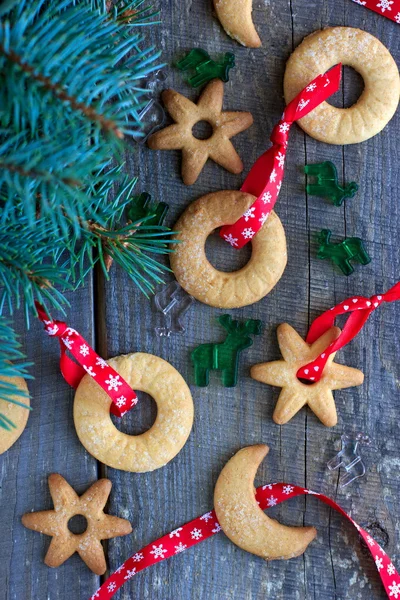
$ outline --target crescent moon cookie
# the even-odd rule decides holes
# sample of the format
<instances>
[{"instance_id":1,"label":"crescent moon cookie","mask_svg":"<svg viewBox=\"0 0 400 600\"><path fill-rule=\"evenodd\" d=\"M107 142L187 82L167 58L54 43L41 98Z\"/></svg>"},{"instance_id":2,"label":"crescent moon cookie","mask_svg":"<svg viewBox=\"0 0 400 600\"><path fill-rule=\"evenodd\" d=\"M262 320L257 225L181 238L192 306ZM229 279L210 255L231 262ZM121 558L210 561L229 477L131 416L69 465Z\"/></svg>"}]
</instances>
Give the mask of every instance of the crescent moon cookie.
<instances>
[{"instance_id":1,"label":"crescent moon cookie","mask_svg":"<svg viewBox=\"0 0 400 600\"><path fill-rule=\"evenodd\" d=\"M214 268L206 257L205 244L208 236L216 229L226 224L234 224L256 200L252 195L238 191L221 191L203 196L189 205L173 228L177 232L176 239L183 243L176 244L176 249L170 256L171 267L180 285L190 294L203 303L220 308L235 308L253 304L262 298L276 285L283 273L287 262L286 240L284 229L278 216L272 211L262 228L252 240L252 254L248 263L242 269L232 272L223 272Z\"/></svg>"},{"instance_id":2,"label":"crescent moon cookie","mask_svg":"<svg viewBox=\"0 0 400 600\"><path fill-rule=\"evenodd\" d=\"M252 0L213 0L216 13L218 18L227 34L244 46L255 48L261 47L262 43L254 26L252 18Z\"/></svg>"},{"instance_id":3,"label":"crescent moon cookie","mask_svg":"<svg viewBox=\"0 0 400 600\"><path fill-rule=\"evenodd\" d=\"M363 77L365 87L358 101L349 108L337 108L325 102L318 106L308 115L298 121L299 125L311 136L320 141L332 144L352 144L364 141L379 133L391 119L398 106L400 91L400 81L398 68L388 49L374 36L359 29L348 27L333 27L315 32L305 38L288 59L284 80L284 92L286 103L290 101L313 79L320 73L324 73L340 62L353 68Z\"/></svg>"},{"instance_id":4,"label":"crescent moon cookie","mask_svg":"<svg viewBox=\"0 0 400 600\"><path fill-rule=\"evenodd\" d=\"M193 103L184 96L170 89L163 92L162 98L166 108L176 123L159 131L149 137L148 146L152 149L177 149L182 150L182 177L185 184L190 185L195 183L206 162L209 158L232 173L237 174L241 173L243 169L243 164L232 143L230 138L250 127L254 121L250 112L223 112L222 108L224 88L221 80L215 79L206 86L197 104ZM207 139L197 139L192 132L193 127L200 121L207 121L212 127L213 131L211 136Z\"/></svg>"},{"instance_id":5,"label":"crescent moon cookie","mask_svg":"<svg viewBox=\"0 0 400 600\"><path fill-rule=\"evenodd\" d=\"M289 559L301 555L316 535L316 529L312 527L291 527L282 525L275 520L270 518L260 509L255 498L254 480L258 467L269 451L268 445L254 445L240 450L230 459L222 470L216 483L214 495L214 505L217 518L224 532L231 541L241 548L266 560Z\"/></svg>"},{"instance_id":6,"label":"crescent moon cookie","mask_svg":"<svg viewBox=\"0 0 400 600\"><path fill-rule=\"evenodd\" d=\"M158 411L156 419L152 427L141 435L129 435L119 431L114 425L110 416L111 399L88 375L83 378L76 391L74 403L74 421L78 437L84 446L96 459L113 468L133 472L149 472L164 466L176 456L185 444L192 428L194 409L190 390L182 377L174 367L162 359L153 355L142 353L126 354L107 361L114 368L132 388L150 394L156 402Z\"/></svg>"},{"instance_id":7,"label":"crescent moon cookie","mask_svg":"<svg viewBox=\"0 0 400 600\"><path fill-rule=\"evenodd\" d=\"M30 410L9 402L5 401L1 403L1 410L6 417L14 423L15 427L8 431L1 429L2 432L0 436L0 454L6 452L17 440L20 437L26 426ZM21 377L11 377L1 376L0 381L1 381L15 385L23 392L28 393L28 388L25 380ZM20 395L22 396L12 396L16 400L30 406L29 396Z\"/></svg>"},{"instance_id":8,"label":"crescent moon cookie","mask_svg":"<svg viewBox=\"0 0 400 600\"><path fill-rule=\"evenodd\" d=\"M334 363L335 353L331 354L327 362L320 380L316 383L304 384L296 376L298 369L316 358L340 335L340 329L334 326L311 345L304 341L294 329L289 324L281 324L278 328L277 333L279 346L284 360L276 361L254 365L251 369L251 377L261 382L282 388L273 416L273 420L280 425L287 423L303 406L308 405L315 414L325 426L331 427L337 424L337 414L332 390L361 385L364 379L364 375L360 370Z\"/></svg>"}]
</instances>

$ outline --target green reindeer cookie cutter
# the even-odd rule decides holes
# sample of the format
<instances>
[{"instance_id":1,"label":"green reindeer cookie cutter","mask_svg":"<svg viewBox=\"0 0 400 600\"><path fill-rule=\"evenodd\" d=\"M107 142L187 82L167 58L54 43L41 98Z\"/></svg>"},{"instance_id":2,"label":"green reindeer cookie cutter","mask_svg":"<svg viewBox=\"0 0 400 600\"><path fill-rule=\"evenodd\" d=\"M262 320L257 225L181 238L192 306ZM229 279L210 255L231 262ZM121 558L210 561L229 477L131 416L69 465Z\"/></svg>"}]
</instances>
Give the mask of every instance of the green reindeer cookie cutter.
<instances>
[{"instance_id":1,"label":"green reindeer cookie cutter","mask_svg":"<svg viewBox=\"0 0 400 600\"><path fill-rule=\"evenodd\" d=\"M318 250L317 257L321 259L331 259L333 263L339 267L346 276L350 275L354 272L354 268L349 261L354 259L363 265L369 264L371 259L366 250L362 239L358 237L347 238L336 244L330 243L331 231L328 229L323 229L318 235L318 242L319 246Z\"/></svg>"},{"instance_id":2,"label":"green reindeer cookie cutter","mask_svg":"<svg viewBox=\"0 0 400 600\"><path fill-rule=\"evenodd\" d=\"M229 81L229 72L235 65L235 55L230 52L225 53L223 60L220 62L214 61L206 51L200 48L194 48L182 59L176 63L176 67L181 71L195 70L195 74L188 79L188 84L195 88L205 84L213 79L219 78L224 82Z\"/></svg>"},{"instance_id":3,"label":"green reindeer cookie cutter","mask_svg":"<svg viewBox=\"0 0 400 600\"><path fill-rule=\"evenodd\" d=\"M358 190L358 186L356 182L351 182L344 187L341 187L338 182L338 174L335 165L330 161L326 161L318 164L306 165L303 171L309 176L316 178L316 183L306 185L306 191L311 195L322 197L332 200L334 206L341 206L344 200L348 198L353 198Z\"/></svg>"},{"instance_id":4,"label":"green reindeer cookie cutter","mask_svg":"<svg viewBox=\"0 0 400 600\"><path fill-rule=\"evenodd\" d=\"M259 320L249 319L244 322L232 321L230 314L224 314L217 319L221 325L227 330L228 334L223 343L210 343L202 344L196 348L191 353L191 358L194 365L196 386L204 387L209 384L209 374L210 370L218 370L222 371L222 382L225 387L233 387L237 385L238 377L239 356L240 352L253 345L253 341L250 336L260 334L262 330L262 322Z\"/></svg>"}]
</instances>

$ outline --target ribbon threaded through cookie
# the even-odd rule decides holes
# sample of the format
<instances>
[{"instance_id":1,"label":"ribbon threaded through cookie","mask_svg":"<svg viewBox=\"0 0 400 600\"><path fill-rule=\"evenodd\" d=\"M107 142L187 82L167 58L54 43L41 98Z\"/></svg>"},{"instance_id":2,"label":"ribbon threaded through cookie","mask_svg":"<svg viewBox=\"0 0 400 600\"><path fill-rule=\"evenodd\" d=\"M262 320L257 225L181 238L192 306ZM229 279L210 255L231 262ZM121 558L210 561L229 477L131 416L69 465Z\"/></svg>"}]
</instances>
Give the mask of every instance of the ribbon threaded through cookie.
<instances>
[{"instance_id":1,"label":"ribbon threaded through cookie","mask_svg":"<svg viewBox=\"0 0 400 600\"><path fill-rule=\"evenodd\" d=\"M89 374L102 388L112 400L110 410L114 415L121 417L137 404L138 399L135 393L125 380L102 358L96 353L82 336L75 330L67 326L65 322L54 320L49 320L48 315L42 305L35 303L39 319L45 324L45 330L50 337L59 337L60 349L60 369L64 378L70 386L76 389L84 375ZM66 354L67 348L79 364L75 362Z\"/></svg>"},{"instance_id":2,"label":"ribbon threaded through cookie","mask_svg":"<svg viewBox=\"0 0 400 600\"><path fill-rule=\"evenodd\" d=\"M297 372L297 377L301 379L305 379L311 382L317 382L321 379L324 368L330 355L346 345L355 337L362 328L372 312L384 302L392 302L400 299L400 281L385 293L368 298L360 296L353 296L343 301L325 312L315 319L310 328L306 340L307 343L312 344L328 330L332 327L337 316L344 314L351 313L348 318L340 334L335 341L330 344L316 359L300 368Z\"/></svg>"},{"instance_id":3,"label":"ribbon threaded through cookie","mask_svg":"<svg viewBox=\"0 0 400 600\"><path fill-rule=\"evenodd\" d=\"M149 544L126 560L102 585L91 597L90 600L109 600L123 585L127 581L146 568L182 552L222 531L214 510L212 510L178 528ZM339 505L330 498L324 495L299 486L283 483L274 483L259 487L256 491L256 499L262 510L301 495L313 495L335 510L352 523L363 539L374 560L385 590L389 598L400 598L400 576L388 556L378 543L347 514Z\"/></svg>"},{"instance_id":4,"label":"ribbon threaded through cookie","mask_svg":"<svg viewBox=\"0 0 400 600\"><path fill-rule=\"evenodd\" d=\"M399 24L400 24L400 0L351 0L355 3L363 6L377 13L382 15L391 20Z\"/></svg>"},{"instance_id":5,"label":"ribbon threaded through cookie","mask_svg":"<svg viewBox=\"0 0 400 600\"><path fill-rule=\"evenodd\" d=\"M252 239L265 223L276 202L280 191L284 173L284 167L290 129L295 121L305 116L328 98L339 89L342 65L340 63L327 72L318 76L305 87L285 108L282 118L274 128L271 135L272 147L259 157L251 169L240 190L254 195L257 199L240 218L234 224L223 226L220 231L220 236L235 248L240 249Z\"/></svg>"}]
</instances>

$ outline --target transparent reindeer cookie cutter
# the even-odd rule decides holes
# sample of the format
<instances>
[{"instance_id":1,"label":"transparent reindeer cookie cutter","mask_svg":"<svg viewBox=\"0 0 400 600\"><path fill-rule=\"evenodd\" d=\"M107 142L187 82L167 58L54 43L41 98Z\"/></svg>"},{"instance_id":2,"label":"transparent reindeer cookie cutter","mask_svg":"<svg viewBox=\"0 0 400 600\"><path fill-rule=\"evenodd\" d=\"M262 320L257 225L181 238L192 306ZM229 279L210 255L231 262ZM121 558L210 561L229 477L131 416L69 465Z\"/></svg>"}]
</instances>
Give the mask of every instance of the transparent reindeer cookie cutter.
<instances>
[{"instance_id":1,"label":"transparent reindeer cookie cutter","mask_svg":"<svg viewBox=\"0 0 400 600\"><path fill-rule=\"evenodd\" d=\"M161 313L164 324L153 329L158 337L169 337L174 334L183 334L186 330L182 319L194 301L193 297L186 293L176 281L172 282L162 287L153 297L153 308L156 312Z\"/></svg>"},{"instance_id":2,"label":"transparent reindeer cookie cutter","mask_svg":"<svg viewBox=\"0 0 400 600\"><path fill-rule=\"evenodd\" d=\"M371 440L369 436L360 432L352 433L347 432L342 434L341 438L342 442L342 448L332 459L328 461L327 466L330 471L336 470L340 468L344 469L345 473L340 477L339 484L341 488L345 487L355 480L365 475L366 469L359 452L359 446L363 445L368 446L371 444Z\"/></svg>"},{"instance_id":3,"label":"transparent reindeer cookie cutter","mask_svg":"<svg viewBox=\"0 0 400 600\"><path fill-rule=\"evenodd\" d=\"M163 126L166 120L166 114L163 107L157 99L161 91L164 89L167 76L164 71L160 69L150 74L145 80L143 88L147 97L148 94L149 96L148 102L137 113L138 117L142 124L141 135L135 140L140 144L144 144L156 128Z\"/></svg>"}]
</instances>

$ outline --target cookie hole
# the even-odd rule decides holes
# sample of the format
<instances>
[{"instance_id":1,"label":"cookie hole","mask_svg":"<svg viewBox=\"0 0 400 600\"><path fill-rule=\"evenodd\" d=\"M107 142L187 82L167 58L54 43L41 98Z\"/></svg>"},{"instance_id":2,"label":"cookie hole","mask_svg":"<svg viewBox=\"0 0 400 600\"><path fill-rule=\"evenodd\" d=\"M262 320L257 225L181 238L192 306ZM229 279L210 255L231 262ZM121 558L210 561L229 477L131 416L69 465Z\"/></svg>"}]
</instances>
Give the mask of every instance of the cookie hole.
<instances>
[{"instance_id":1,"label":"cookie hole","mask_svg":"<svg viewBox=\"0 0 400 600\"><path fill-rule=\"evenodd\" d=\"M82 534L86 531L88 526L88 522L85 516L79 514L70 518L67 525L68 525L68 530L77 535Z\"/></svg>"},{"instance_id":2,"label":"cookie hole","mask_svg":"<svg viewBox=\"0 0 400 600\"><path fill-rule=\"evenodd\" d=\"M196 139L203 140L207 140L212 136L213 132L213 126L209 122L205 120L201 120L194 125L192 129L192 134Z\"/></svg>"},{"instance_id":3,"label":"cookie hole","mask_svg":"<svg viewBox=\"0 0 400 600\"><path fill-rule=\"evenodd\" d=\"M314 385L319 382L317 382L308 380L303 378L297 377L298 381L304 385L310 386Z\"/></svg>"},{"instance_id":4,"label":"cookie hole","mask_svg":"<svg viewBox=\"0 0 400 600\"><path fill-rule=\"evenodd\" d=\"M114 425L119 431L128 435L139 435L150 429L156 420L157 412L157 406L153 398L147 393L140 391L136 391L138 398L138 404L121 418L118 417L110 413L111 419Z\"/></svg>"},{"instance_id":5,"label":"cookie hole","mask_svg":"<svg viewBox=\"0 0 400 600\"><path fill-rule=\"evenodd\" d=\"M217 232L215 232L208 236L205 247L206 256L211 264L220 271L225 272L231 272L236 271L242 268L247 264L251 257L251 243L247 244L242 249L234 249L227 242L223 240Z\"/></svg>"},{"instance_id":6,"label":"cookie hole","mask_svg":"<svg viewBox=\"0 0 400 600\"><path fill-rule=\"evenodd\" d=\"M329 103L338 108L349 108L357 102L364 89L364 81L362 77L354 68L344 65L342 69L342 76L339 90L329 98Z\"/></svg>"}]
</instances>

